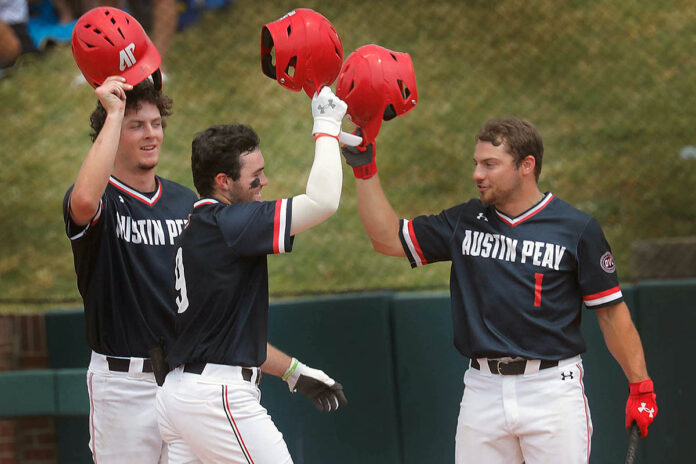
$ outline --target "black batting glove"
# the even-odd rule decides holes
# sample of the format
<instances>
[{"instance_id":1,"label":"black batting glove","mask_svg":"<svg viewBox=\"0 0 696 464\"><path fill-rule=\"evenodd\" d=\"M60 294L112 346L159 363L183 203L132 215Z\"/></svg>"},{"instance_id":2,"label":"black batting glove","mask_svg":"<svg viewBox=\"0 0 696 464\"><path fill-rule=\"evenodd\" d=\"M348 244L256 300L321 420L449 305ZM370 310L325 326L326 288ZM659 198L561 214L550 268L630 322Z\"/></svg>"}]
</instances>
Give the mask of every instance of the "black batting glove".
<instances>
[{"instance_id":1,"label":"black batting glove","mask_svg":"<svg viewBox=\"0 0 696 464\"><path fill-rule=\"evenodd\" d=\"M329 412L337 410L340 405L347 406L347 400L344 394L342 385L334 381L333 385L329 386L321 381L301 374L296 384L296 390L308 397L313 403L317 410L324 412Z\"/></svg>"},{"instance_id":2,"label":"black batting glove","mask_svg":"<svg viewBox=\"0 0 696 464\"><path fill-rule=\"evenodd\" d=\"M292 358L290 366L286 372L282 377L288 384L289 390L292 392L298 391L308 397L319 411L324 412L329 412L337 410L340 405L346 406L348 403L343 391L342 385L331 378L322 371L311 368L298 361L296 358Z\"/></svg>"},{"instance_id":3,"label":"black batting glove","mask_svg":"<svg viewBox=\"0 0 696 464\"><path fill-rule=\"evenodd\" d=\"M341 151L348 165L352 166L355 178L367 179L373 176L377 173L376 158L376 142L355 147L344 145L341 147ZM363 136L359 126L353 133L358 136Z\"/></svg>"}]
</instances>

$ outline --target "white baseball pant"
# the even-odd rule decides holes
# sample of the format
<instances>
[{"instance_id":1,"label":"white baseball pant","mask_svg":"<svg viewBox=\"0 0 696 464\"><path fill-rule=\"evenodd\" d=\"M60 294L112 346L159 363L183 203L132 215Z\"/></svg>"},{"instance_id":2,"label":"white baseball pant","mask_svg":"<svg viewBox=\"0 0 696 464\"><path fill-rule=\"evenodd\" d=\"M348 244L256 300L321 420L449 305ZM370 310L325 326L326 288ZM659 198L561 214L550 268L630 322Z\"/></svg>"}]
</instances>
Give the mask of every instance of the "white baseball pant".
<instances>
[{"instance_id":1,"label":"white baseball pant","mask_svg":"<svg viewBox=\"0 0 696 464\"><path fill-rule=\"evenodd\" d=\"M163 386L157 394L157 410L160 429L163 438L168 444L169 464L219 463L250 464L292 464L292 460L283 438L265 409L260 404L260 391L255 382L260 370L254 368L253 378L244 381L240 367L208 363L201 374L188 373L180 366L169 373Z\"/></svg>"},{"instance_id":2,"label":"white baseball pant","mask_svg":"<svg viewBox=\"0 0 696 464\"><path fill-rule=\"evenodd\" d=\"M87 382L90 404L89 426L90 438L89 446L94 462L98 464L131 464L135 463L154 464L167 462L166 447L159 432L155 407L156 394L158 387L152 372L143 372L144 358L117 358L128 372L111 370L106 356L93 352L87 374Z\"/></svg>"},{"instance_id":3,"label":"white baseball pant","mask_svg":"<svg viewBox=\"0 0 696 464\"><path fill-rule=\"evenodd\" d=\"M465 388L459 414L455 446L456 464L474 463L501 464L525 463L529 464L588 463L591 445L592 425L589 408L583 385L584 372L580 356L559 361L559 366L539 370L539 361L530 361L524 375L492 375L485 359L479 359L480 370L470 367L464 375Z\"/></svg>"}]
</instances>

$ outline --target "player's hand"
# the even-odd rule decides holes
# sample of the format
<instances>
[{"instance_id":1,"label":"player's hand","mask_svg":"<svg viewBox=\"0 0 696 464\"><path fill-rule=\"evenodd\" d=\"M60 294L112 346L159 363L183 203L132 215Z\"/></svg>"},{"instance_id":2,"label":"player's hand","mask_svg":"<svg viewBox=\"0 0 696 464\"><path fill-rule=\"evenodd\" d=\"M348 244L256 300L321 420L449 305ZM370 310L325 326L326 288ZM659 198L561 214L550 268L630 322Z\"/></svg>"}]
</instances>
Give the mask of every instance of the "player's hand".
<instances>
[{"instance_id":1,"label":"player's hand","mask_svg":"<svg viewBox=\"0 0 696 464\"><path fill-rule=\"evenodd\" d=\"M376 158L376 141L364 146L351 147L347 145L341 146L341 151L347 162L353 169L355 178L367 179L373 176L377 173ZM358 127L353 133L358 136L362 136L362 130Z\"/></svg>"},{"instance_id":2,"label":"player's hand","mask_svg":"<svg viewBox=\"0 0 696 464\"><path fill-rule=\"evenodd\" d=\"M284 380L288 383L289 390L292 392L298 391L308 397L319 411L326 412L334 411L338 409L340 405L348 405L347 400L344 394L342 385L331 378L322 371L307 366L293 358L289 369L290 373Z\"/></svg>"},{"instance_id":3,"label":"player's hand","mask_svg":"<svg viewBox=\"0 0 696 464\"><path fill-rule=\"evenodd\" d=\"M626 428L629 428L633 422L637 423L641 433L641 437L646 437L648 433L648 427L653 421L658 411L652 379L647 379L641 382L630 383L629 388L630 394L626 406Z\"/></svg>"},{"instance_id":4,"label":"player's hand","mask_svg":"<svg viewBox=\"0 0 696 464\"><path fill-rule=\"evenodd\" d=\"M311 102L312 113L314 120L313 131L311 132L315 135L322 133L336 137L340 134L342 120L347 110L347 106L345 102L336 97L328 86L324 86L319 93L314 95Z\"/></svg>"},{"instance_id":5,"label":"player's hand","mask_svg":"<svg viewBox=\"0 0 696 464\"><path fill-rule=\"evenodd\" d=\"M103 83L103 84L95 89L96 95L108 114L111 113L124 113L126 102L126 91L130 90L134 87L130 84L127 84L125 78L118 76L109 76Z\"/></svg>"}]
</instances>

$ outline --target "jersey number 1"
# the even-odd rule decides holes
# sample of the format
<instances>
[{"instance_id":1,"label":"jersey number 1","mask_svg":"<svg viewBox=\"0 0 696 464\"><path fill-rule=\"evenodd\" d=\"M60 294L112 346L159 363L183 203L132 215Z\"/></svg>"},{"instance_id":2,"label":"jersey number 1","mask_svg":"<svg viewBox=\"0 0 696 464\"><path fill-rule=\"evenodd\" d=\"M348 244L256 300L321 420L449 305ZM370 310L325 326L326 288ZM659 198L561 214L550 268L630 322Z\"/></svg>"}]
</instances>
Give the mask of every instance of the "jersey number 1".
<instances>
[{"instance_id":1,"label":"jersey number 1","mask_svg":"<svg viewBox=\"0 0 696 464\"><path fill-rule=\"evenodd\" d=\"M187 296L187 292L182 254L182 249L180 246L177 251L175 265L175 287L179 294L176 298L177 310L178 313L183 313L188 308L189 304Z\"/></svg>"},{"instance_id":2,"label":"jersey number 1","mask_svg":"<svg viewBox=\"0 0 696 464\"><path fill-rule=\"evenodd\" d=\"M535 273L535 280L534 303L534 307L541 307L541 297L542 289L543 273Z\"/></svg>"}]
</instances>

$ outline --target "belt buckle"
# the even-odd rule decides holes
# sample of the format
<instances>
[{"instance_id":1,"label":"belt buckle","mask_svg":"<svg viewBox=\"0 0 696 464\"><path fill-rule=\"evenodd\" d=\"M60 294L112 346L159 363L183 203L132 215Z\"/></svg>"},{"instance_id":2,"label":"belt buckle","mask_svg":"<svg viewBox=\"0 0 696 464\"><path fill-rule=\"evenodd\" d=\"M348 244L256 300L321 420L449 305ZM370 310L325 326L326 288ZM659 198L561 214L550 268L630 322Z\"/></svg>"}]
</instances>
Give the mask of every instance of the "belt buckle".
<instances>
[{"instance_id":1,"label":"belt buckle","mask_svg":"<svg viewBox=\"0 0 696 464\"><path fill-rule=\"evenodd\" d=\"M501 369L501 365L506 363L499 360L497 360L496 363L496 370L498 375L504 375Z\"/></svg>"}]
</instances>

